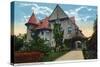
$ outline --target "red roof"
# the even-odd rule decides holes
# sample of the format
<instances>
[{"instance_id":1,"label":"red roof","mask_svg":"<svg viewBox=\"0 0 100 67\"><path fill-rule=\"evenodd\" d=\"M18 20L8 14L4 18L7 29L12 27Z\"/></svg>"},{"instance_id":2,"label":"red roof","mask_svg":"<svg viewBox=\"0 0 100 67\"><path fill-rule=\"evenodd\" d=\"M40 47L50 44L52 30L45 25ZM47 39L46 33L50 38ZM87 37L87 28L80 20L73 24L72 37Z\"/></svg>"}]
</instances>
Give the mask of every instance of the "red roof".
<instances>
[{"instance_id":1,"label":"red roof","mask_svg":"<svg viewBox=\"0 0 100 67\"><path fill-rule=\"evenodd\" d=\"M44 28L48 29L49 28L48 25L49 27L49 22L48 21L49 17L47 17L44 19L40 21L37 20L34 14L34 12L31 17L29 19L28 23L33 24L33 27L35 24L35 28L38 29L44 29ZM75 21L75 17L73 16L74 17L70 17L70 19L75 26L76 26Z\"/></svg>"},{"instance_id":2,"label":"red roof","mask_svg":"<svg viewBox=\"0 0 100 67\"><path fill-rule=\"evenodd\" d=\"M34 13L33 13L31 17L29 19L28 23L30 23L34 25L38 25L38 21L35 16Z\"/></svg>"},{"instance_id":3,"label":"red roof","mask_svg":"<svg viewBox=\"0 0 100 67\"><path fill-rule=\"evenodd\" d=\"M47 17L44 19L40 21L37 20L34 14L34 12L31 17L30 17L28 22L29 24L33 24L34 27L34 24L36 29L41 29L46 28L47 30L49 22L48 21L48 17Z\"/></svg>"},{"instance_id":4,"label":"red roof","mask_svg":"<svg viewBox=\"0 0 100 67\"><path fill-rule=\"evenodd\" d=\"M41 20L38 27L37 28L39 29L44 28L48 28L48 23L49 25L48 18L47 16L45 19Z\"/></svg>"}]
</instances>

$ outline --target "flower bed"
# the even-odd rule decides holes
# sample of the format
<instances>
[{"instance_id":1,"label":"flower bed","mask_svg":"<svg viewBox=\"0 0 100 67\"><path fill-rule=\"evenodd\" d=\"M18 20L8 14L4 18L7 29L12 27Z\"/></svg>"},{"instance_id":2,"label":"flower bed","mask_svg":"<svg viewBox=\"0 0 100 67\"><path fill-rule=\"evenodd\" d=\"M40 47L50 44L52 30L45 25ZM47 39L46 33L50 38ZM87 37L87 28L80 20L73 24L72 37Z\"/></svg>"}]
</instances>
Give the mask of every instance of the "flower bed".
<instances>
[{"instance_id":1,"label":"flower bed","mask_svg":"<svg viewBox=\"0 0 100 67\"><path fill-rule=\"evenodd\" d=\"M20 63L33 62L39 62L40 60L44 55L44 53L39 51L35 51L31 52L15 52L15 63Z\"/></svg>"}]
</instances>

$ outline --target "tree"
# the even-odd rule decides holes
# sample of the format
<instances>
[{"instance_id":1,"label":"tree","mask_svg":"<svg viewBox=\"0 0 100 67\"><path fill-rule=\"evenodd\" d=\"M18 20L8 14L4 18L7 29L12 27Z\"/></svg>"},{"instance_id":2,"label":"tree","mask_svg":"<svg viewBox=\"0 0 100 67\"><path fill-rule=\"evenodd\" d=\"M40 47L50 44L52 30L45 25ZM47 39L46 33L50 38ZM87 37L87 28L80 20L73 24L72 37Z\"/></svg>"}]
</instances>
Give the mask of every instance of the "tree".
<instances>
[{"instance_id":1,"label":"tree","mask_svg":"<svg viewBox=\"0 0 100 67\"><path fill-rule=\"evenodd\" d=\"M94 31L89 41L88 40L89 44L89 49L92 50L97 50L97 18L94 23L93 29Z\"/></svg>"},{"instance_id":2,"label":"tree","mask_svg":"<svg viewBox=\"0 0 100 67\"><path fill-rule=\"evenodd\" d=\"M17 49L21 51L39 51L46 52L50 51L50 47L46 44L45 43L46 41L41 38L37 35L32 35L32 40L28 42L24 40L26 40L26 35L19 35L18 37L17 35L16 43L20 44L15 46L16 48ZM36 34L36 31L33 32ZM21 46L18 45L22 44L21 45ZM18 41L17 42L17 40L18 40ZM18 48L18 46L19 46L19 47Z\"/></svg>"},{"instance_id":3,"label":"tree","mask_svg":"<svg viewBox=\"0 0 100 67\"><path fill-rule=\"evenodd\" d=\"M37 50L45 52L45 53L51 50L51 48L47 45L49 44L44 43L47 41L41 38L37 35L36 34L33 38L33 40L31 42L32 48L33 50Z\"/></svg>"},{"instance_id":4,"label":"tree","mask_svg":"<svg viewBox=\"0 0 100 67\"><path fill-rule=\"evenodd\" d=\"M14 36L14 41L15 51L19 51L23 45L23 37L21 35L21 34L17 36L14 35L13 38Z\"/></svg>"},{"instance_id":5,"label":"tree","mask_svg":"<svg viewBox=\"0 0 100 67\"><path fill-rule=\"evenodd\" d=\"M55 22L53 32L55 41L56 43L56 47L62 46L60 47L62 47L63 35L63 31L61 29L61 25L56 23Z\"/></svg>"},{"instance_id":6,"label":"tree","mask_svg":"<svg viewBox=\"0 0 100 67\"><path fill-rule=\"evenodd\" d=\"M97 17L96 20L95 20L93 29L94 31L90 39L90 40L87 41L88 46L87 44L88 53L87 51L88 55L87 53L88 56L88 59L96 59L97 57Z\"/></svg>"}]
</instances>

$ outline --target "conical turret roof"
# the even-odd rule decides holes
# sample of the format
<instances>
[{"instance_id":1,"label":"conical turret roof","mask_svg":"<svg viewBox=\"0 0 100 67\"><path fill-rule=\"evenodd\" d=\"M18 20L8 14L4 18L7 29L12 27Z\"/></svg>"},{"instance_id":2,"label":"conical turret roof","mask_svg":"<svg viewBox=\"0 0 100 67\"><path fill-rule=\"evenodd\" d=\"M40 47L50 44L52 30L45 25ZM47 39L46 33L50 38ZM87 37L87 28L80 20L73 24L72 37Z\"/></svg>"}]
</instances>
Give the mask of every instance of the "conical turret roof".
<instances>
[{"instance_id":1,"label":"conical turret roof","mask_svg":"<svg viewBox=\"0 0 100 67\"><path fill-rule=\"evenodd\" d=\"M34 13L34 11L28 21L29 22L25 24L28 25L26 24L38 25L38 21L39 22L36 17Z\"/></svg>"}]
</instances>

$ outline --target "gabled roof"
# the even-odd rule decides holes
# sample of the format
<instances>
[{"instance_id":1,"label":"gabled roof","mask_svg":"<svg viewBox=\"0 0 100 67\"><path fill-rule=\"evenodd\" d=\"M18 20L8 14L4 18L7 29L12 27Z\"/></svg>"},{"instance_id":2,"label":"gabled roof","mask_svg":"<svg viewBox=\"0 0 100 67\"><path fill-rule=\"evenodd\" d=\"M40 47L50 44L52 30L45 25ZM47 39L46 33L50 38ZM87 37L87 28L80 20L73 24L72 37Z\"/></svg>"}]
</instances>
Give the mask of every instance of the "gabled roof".
<instances>
[{"instance_id":1,"label":"gabled roof","mask_svg":"<svg viewBox=\"0 0 100 67\"><path fill-rule=\"evenodd\" d=\"M58 4L52 13L49 17L49 20L53 20L58 19L67 18L68 17L61 7L60 7Z\"/></svg>"},{"instance_id":2,"label":"gabled roof","mask_svg":"<svg viewBox=\"0 0 100 67\"><path fill-rule=\"evenodd\" d=\"M69 18L72 22L73 25L78 28L77 24L76 26L75 16L71 16L73 17L69 17Z\"/></svg>"},{"instance_id":3,"label":"gabled roof","mask_svg":"<svg viewBox=\"0 0 100 67\"><path fill-rule=\"evenodd\" d=\"M75 23L75 17L73 16L69 18L72 22L74 25Z\"/></svg>"},{"instance_id":4,"label":"gabled roof","mask_svg":"<svg viewBox=\"0 0 100 67\"><path fill-rule=\"evenodd\" d=\"M76 27L78 31L77 36L85 38L84 34L82 32L76 24L75 21L75 17L73 16L69 18L72 22L72 24Z\"/></svg>"}]
</instances>

